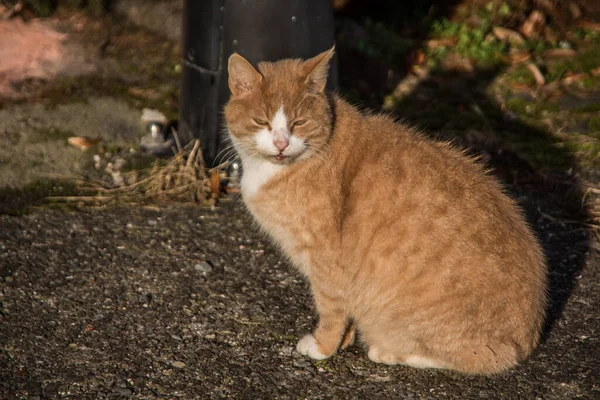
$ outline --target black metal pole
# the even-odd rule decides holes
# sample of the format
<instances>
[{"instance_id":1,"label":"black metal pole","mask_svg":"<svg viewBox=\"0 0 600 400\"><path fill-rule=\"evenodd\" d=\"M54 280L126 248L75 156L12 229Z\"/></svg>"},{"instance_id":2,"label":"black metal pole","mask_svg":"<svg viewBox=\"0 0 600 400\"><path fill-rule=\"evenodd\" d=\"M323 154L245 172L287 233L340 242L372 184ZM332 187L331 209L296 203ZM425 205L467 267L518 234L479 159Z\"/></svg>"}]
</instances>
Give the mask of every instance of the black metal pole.
<instances>
[{"instance_id":1,"label":"black metal pole","mask_svg":"<svg viewBox=\"0 0 600 400\"><path fill-rule=\"evenodd\" d=\"M236 51L255 64L260 61L274 61L284 58L308 58L331 47L334 43L334 27L332 2L327 0L185 0L182 29L182 74L180 104L179 137L186 143L195 138L201 139L206 165L212 166L222 145L222 108L229 98L229 90L227 86L227 58ZM337 68L334 60L329 82L329 88L337 88Z\"/></svg>"}]
</instances>

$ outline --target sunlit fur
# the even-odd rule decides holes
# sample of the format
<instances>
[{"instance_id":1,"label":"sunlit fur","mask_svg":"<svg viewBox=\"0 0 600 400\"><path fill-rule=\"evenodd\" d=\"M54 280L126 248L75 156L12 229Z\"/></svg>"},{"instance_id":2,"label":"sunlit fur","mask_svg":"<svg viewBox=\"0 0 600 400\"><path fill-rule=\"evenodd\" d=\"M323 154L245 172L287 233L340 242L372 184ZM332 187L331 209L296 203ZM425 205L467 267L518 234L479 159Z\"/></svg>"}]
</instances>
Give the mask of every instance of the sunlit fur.
<instances>
[{"instance_id":1,"label":"sunlit fur","mask_svg":"<svg viewBox=\"0 0 600 400\"><path fill-rule=\"evenodd\" d=\"M504 194L496 180L484 172L479 164L447 144L432 141L385 116L366 115L339 98L324 92L331 50L306 61L292 60L258 64L258 71L239 55L232 56L229 63L229 84L233 95L225 110L227 128L243 162L242 193L245 203L261 227L309 280L319 318L318 328L298 342L297 351L316 359L326 358L353 341L355 329L368 349L368 357L376 362L426 368L446 368L479 375L504 371L529 355L537 344L546 306L546 264L539 246L516 204ZM276 137L264 123L272 123L279 109L285 114L289 135L305 147L300 153L278 160L273 153L257 148L257 135L262 131L263 141ZM301 126L291 126L296 120L305 121Z\"/></svg>"}]
</instances>

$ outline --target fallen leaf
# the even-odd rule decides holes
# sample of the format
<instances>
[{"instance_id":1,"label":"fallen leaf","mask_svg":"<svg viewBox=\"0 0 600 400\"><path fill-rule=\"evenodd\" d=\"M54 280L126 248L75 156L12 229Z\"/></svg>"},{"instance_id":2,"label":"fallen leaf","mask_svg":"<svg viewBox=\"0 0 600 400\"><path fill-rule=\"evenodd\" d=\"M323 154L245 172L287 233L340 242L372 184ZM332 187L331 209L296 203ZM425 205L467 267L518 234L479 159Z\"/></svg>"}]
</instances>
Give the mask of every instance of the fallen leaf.
<instances>
[{"instance_id":1,"label":"fallen leaf","mask_svg":"<svg viewBox=\"0 0 600 400\"><path fill-rule=\"evenodd\" d=\"M557 49L552 49L544 51L542 55L545 58L565 58L572 57L577 55L577 52L575 50L566 48L555 48Z\"/></svg>"},{"instance_id":2,"label":"fallen leaf","mask_svg":"<svg viewBox=\"0 0 600 400\"><path fill-rule=\"evenodd\" d=\"M503 42L508 42L512 44L520 45L524 43L525 41L522 35L517 32L513 30L501 27L494 27L492 32L495 37L499 40Z\"/></svg>"},{"instance_id":3,"label":"fallen leaf","mask_svg":"<svg viewBox=\"0 0 600 400\"><path fill-rule=\"evenodd\" d=\"M527 67L532 74L538 86L543 86L545 83L545 79L543 75L539 69L536 65L532 63L527 63Z\"/></svg>"},{"instance_id":4,"label":"fallen leaf","mask_svg":"<svg viewBox=\"0 0 600 400\"><path fill-rule=\"evenodd\" d=\"M579 21L577 24L578 27L591 30L595 32L600 33L600 24L589 21Z\"/></svg>"},{"instance_id":5,"label":"fallen leaf","mask_svg":"<svg viewBox=\"0 0 600 400\"><path fill-rule=\"evenodd\" d=\"M587 74L585 73L576 73L578 74L573 74L568 76L564 78L563 82L567 83L568 84L573 83L579 81L587 76Z\"/></svg>"},{"instance_id":6,"label":"fallen leaf","mask_svg":"<svg viewBox=\"0 0 600 400\"><path fill-rule=\"evenodd\" d=\"M457 42L455 38L446 38L442 39L436 39L428 40L425 45L429 48L445 47L449 47L454 46Z\"/></svg>"},{"instance_id":7,"label":"fallen leaf","mask_svg":"<svg viewBox=\"0 0 600 400\"><path fill-rule=\"evenodd\" d=\"M525 62L529 60L530 58L530 53L526 51L521 52L512 53L507 57L507 61L511 64L517 64Z\"/></svg>"},{"instance_id":8,"label":"fallen leaf","mask_svg":"<svg viewBox=\"0 0 600 400\"><path fill-rule=\"evenodd\" d=\"M545 24L545 18L543 14L537 10L533 10L530 14L526 21L523 24L519 30L526 38L530 38L539 34L543 28Z\"/></svg>"},{"instance_id":9,"label":"fallen leaf","mask_svg":"<svg viewBox=\"0 0 600 400\"><path fill-rule=\"evenodd\" d=\"M70 137L68 138L68 142L69 144L82 150L86 150L100 142L101 138L102 137L92 138L91 138L83 136L76 136L74 137Z\"/></svg>"}]
</instances>

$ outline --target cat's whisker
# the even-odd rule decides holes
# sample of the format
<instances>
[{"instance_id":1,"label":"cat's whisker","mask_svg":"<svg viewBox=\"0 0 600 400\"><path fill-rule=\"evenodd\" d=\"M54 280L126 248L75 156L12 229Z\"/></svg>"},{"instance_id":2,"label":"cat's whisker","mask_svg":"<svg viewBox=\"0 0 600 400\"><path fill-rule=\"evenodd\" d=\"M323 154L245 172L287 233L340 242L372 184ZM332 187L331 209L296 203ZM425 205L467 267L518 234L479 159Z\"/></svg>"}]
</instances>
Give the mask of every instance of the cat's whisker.
<instances>
[{"instance_id":1,"label":"cat's whisker","mask_svg":"<svg viewBox=\"0 0 600 400\"><path fill-rule=\"evenodd\" d=\"M219 152L215 158L215 164L216 162L218 166L219 155L220 156L222 156L220 155L227 152L230 150L235 148L233 143L231 143L231 144L225 147Z\"/></svg>"},{"instance_id":2,"label":"cat's whisker","mask_svg":"<svg viewBox=\"0 0 600 400\"><path fill-rule=\"evenodd\" d=\"M226 153L224 153L221 157L221 162L217 162L217 160L214 162L218 165L219 165L223 163L228 162L235 158L236 153L236 149L234 148L229 148ZM223 153L224 152L220 152L219 154Z\"/></svg>"}]
</instances>

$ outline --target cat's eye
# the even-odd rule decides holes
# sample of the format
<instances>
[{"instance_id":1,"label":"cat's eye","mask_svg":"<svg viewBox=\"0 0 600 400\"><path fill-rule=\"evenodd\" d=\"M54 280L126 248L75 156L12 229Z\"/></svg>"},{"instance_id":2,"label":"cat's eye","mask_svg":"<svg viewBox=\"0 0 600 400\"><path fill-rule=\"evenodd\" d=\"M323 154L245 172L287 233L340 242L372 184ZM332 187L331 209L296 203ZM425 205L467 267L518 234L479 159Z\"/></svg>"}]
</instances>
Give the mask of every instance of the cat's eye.
<instances>
[{"instance_id":1,"label":"cat's eye","mask_svg":"<svg viewBox=\"0 0 600 400\"><path fill-rule=\"evenodd\" d=\"M269 126L269 123L267 121L257 118L253 118L253 120L257 125L264 126Z\"/></svg>"},{"instance_id":2,"label":"cat's eye","mask_svg":"<svg viewBox=\"0 0 600 400\"><path fill-rule=\"evenodd\" d=\"M292 122L292 127L297 127L305 125L307 121L303 119L299 119Z\"/></svg>"}]
</instances>

